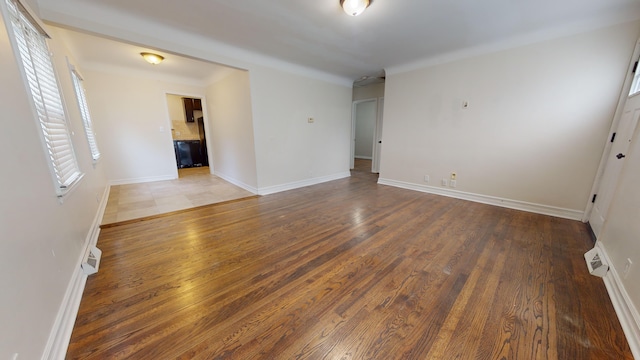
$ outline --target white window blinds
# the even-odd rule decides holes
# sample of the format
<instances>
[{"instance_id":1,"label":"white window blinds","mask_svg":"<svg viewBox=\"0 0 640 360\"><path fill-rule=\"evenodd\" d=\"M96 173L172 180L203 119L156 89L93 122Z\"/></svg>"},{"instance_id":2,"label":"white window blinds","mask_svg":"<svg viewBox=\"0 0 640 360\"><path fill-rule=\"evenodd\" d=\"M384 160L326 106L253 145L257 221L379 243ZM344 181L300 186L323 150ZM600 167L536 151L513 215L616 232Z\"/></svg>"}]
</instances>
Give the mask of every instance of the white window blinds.
<instances>
[{"instance_id":1,"label":"white window blinds","mask_svg":"<svg viewBox=\"0 0 640 360\"><path fill-rule=\"evenodd\" d=\"M85 90L82 82L82 78L72 66L71 73L79 107L83 121L85 132L90 149L93 161L97 161L101 155L96 142L94 130L85 94Z\"/></svg>"},{"instance_id":2,"label":"white window blinds","mask_svg":"<svg viewBox=\"0 0 640 360\"><path fill-rule=\"evenodd\" d=\"M81 175L72 145L61 96L50 55L46 41L46 34L21 5L16 0L6 0L13 33L24 69L30 92L33 98L36 112L42 130L44 141L57 187L58 196L64 195L69 187L76 181L80 179Z\"/></svg>"}]
</instances>

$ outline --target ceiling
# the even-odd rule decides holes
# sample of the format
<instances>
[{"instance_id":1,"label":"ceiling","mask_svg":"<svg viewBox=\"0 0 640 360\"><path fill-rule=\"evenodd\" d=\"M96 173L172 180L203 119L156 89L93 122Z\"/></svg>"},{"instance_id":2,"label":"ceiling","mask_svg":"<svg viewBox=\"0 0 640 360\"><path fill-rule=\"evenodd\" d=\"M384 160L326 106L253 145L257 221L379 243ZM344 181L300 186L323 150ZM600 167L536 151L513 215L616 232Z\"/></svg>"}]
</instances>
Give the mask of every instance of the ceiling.
<instances>
[{"instance_id":1,"label":"ceiling","mask_svg":"<svg viewBox=\"0 0 640 360\"><path fill-rule=\"evenodd\" d=\"M496 48L496 44L515 44L519 42L532 42L640 18L640 0L375 0L363 15L353 18L342 12L338 0L235 0L165 0L143 1L119 0L36 0L45 20L60 21L50 14L63 13L82 20L82 27L91 31L92 23L100 23L143 31L141 24L154 24L181 34L188 34L212 40L232 48L308 68L352 80L360 79L363 75L377 74L384 69L398 69L418 63L462 53L470 49ZM91 51L101 52L99 47Z\"/></svg>"},{"instance_id":2,"label":"ceiling","mask_svg":"<svg viewBox=\"0 0 640 360\"><path fill-rule=\"evenodd\" d=\"M210 62L156 50L148 47L122 42L62 28L55 28L53 35L62 40L66 47L70 49L76 58L82 65L81 69L99 69L103 71L111 69L116 73L124 69L128 72L133 71L140 76L152 79L191 84L197 86L205 86L225 76L233 70L231 68ZM165 60L159 65L152 65L143 60L140 52L152 52L164 56Z\"/></svg>"}]
</instances>

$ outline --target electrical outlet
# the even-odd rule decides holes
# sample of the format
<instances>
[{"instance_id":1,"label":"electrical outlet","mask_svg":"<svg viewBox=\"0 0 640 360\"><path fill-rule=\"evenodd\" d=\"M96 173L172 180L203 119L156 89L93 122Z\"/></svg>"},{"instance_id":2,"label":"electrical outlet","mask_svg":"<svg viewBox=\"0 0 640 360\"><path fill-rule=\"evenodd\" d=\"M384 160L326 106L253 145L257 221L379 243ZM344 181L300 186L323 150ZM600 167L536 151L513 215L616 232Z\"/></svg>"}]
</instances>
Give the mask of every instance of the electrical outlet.
<instances>
[{"instance_id":1,"label":"electrical outlet","mask_svg":"<svg viewBox=\"0 0 640 360\"><path fill-rule=\"evenodd\" d=\"M314 123L314 121L315 121L313 117L309 117L308 119L308 123Z\"/></svg>"},{"instance_id":2,"label":"electrical outlet","mask_svg":"<svg viewBox=\"0 0 640 360\"><path fill-rule=\"evenodd\" d=\"M425 175L424 178L424 182L427 182L428 183L430 179L429 175Z\"/></svg>"},{"instance_id":3,"label":"electrical outlet","mask_svg":"<svg viewBox=\"0 0 640 360\"><path fill-rule=\"evenodd\" d=\"M451 180L450 183L450 187L455 188L457 184L457 181L455 180Z\"/></svg>"},{"instance_id":4,"label":"electrical outlet","mask_svg":"<svg viewBox=\"0 0 640 360\"><path fill-rule=\"evenodd\" d=\"M457 178L457 174L456 172L452 172L451 175L451 180L456 180Z\"/></svg>"},{"instance_id":5,"label":"electrical outlet","mask_svg":"<svg viewBox=\"0 0 640 360\"><path fill-rule=\"evenodd\" d=\"M625 278L626 279L628 275L633 264L632 260L629 258L627 258L624 268L623 273L623 278Z\"/></svg>"},{"instance_id":6,"label":"electrical outlet","mask_svg":"<svg viewBox=\"0 0 640 360\"><path fill-rule=\"evenodd\" d=\"M462 102L462 108L465 109L469 108L469 102L465 100L463 101Z\"/></svg>"},{"instance_id":7,"label":"electrical outlet","mask_svg":"<svg viewBox=\"0 0 640 360\"><path fill-rule=\"evenodd\" d=\"M447 186L448 184L448 180L446 179L442 179L442 186Z\"/></svg>"}]
</instances>

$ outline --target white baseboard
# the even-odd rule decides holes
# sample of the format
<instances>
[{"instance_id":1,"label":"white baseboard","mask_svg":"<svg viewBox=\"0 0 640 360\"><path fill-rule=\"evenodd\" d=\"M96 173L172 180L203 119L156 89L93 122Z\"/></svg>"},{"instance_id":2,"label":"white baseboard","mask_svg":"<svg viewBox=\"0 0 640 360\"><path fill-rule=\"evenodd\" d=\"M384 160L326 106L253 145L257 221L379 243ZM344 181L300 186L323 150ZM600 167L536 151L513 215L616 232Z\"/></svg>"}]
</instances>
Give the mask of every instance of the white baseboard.
<instances>
[{"instance_id":1,"label":"white baseboard","mask_svg":"<svg viewBox=\"0 0 640 360\"><path fill-rule=\"evenodd\" d=\"M314 185L330 181L346 178L351 176L350 171L340 173L321 177L320 177L294 182L273 186L258 189L258 195L267 195L308 186Z\"/></svg>"},{"instance_id":2,"label":"white baseboard","mask_svg":"<svg viewBox=\"0 0 640 360\"><path fill-rule=\"evenodd\" d=\"M600 250L598 252L604 259L606 263L610 264L609 270L603 278L604 283L628 342L634 358L640 359L640 316L638 310L634 306L614 266L609 257L604 244L598 241L595 246Z\"/></svg>"},{"instance_id":3,"label":"white baseboard","mask_svg":"<svg viewBox=\"0 0 640 360\"><path fill-rule=\"evenodd\" d=\"M486 204L508 208L546 215L575 220L581 220L583 215L583 211L562 208L539 204L525 202L521 201L465 192L438 187L421 185L399 181L381 178L378 181L379 184L392 186L412 190L455 198Z\"/></svg>"},{"instance_id":4,"label":"white baseboard","mask_svg":"<svg viewBox=\"0 0 640 360\"><path fill-rule=\"evenodd\" d=\"M41 360L56 360L65 359L69 343L79 308L87 278L81 269L81 265L87 257L90 249L96 245L100 232L100 223L104 214L109 196L110 190L110 186L106 186L97 212L85 240L84 247L77 262L60 307Z\"/></svg>"},{"instance_id":5,"label":"white baseboard","mask_svg":"<svg viewBox=\"0 0 640 360\"><path fill-rule=\"evenodd\" d=\"M173 175L165 175L161 176L136 178L113 180L108 183L112 186L117 185L124 185L142 183L160 181L174 180L177 178Z\"/></svg>"},{"instance_id":6,"label":"white baseboard","mask_svg":"<svg viewBox=\"0 0 640 360\"><path fill-rule=\"evenodd\" d=\"M254 194L257 194L258 192L257 188L253 187L238 180L221 173L215 172L214 170L214 175L215 175L232 184L239 187L244 189Z\"/></svg>"}]
</instances>

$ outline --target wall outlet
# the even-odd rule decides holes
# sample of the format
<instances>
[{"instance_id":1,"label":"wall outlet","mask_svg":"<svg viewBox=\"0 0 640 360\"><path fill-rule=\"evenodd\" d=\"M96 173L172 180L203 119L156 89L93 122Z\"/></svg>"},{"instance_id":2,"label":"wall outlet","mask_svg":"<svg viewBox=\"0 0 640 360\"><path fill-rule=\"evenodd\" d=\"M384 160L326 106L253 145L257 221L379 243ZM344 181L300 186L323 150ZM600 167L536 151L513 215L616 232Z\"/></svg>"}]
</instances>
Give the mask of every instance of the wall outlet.
<instances>
[{"instance_id":1,"label":"wall outlet","mask_svg":"<svg viewBox=\"0 0 640 360\"><path fill-rule=\"evenodd\" d=\"M464 109L470 108L469 107L469 102L465 100L463 100L461 105L463 106L460 106Z\"/></svg>"},{"instance_id":2,"label":"wall outlet","mask_svg":"<svg viewBox=\"0 0 640 360\"><path fill-rule=\"evenodd\" d=\"M313 117L310 117L306 120L308 120L308 123L314 123L314 121L315 121Z\"/></svg>"},{"instance_id":3,"label":"wall outlet","mask_svg":"<svg viewBox=\"0 0 640 360\"><path fill-rule=\"evenodd\" d=\"M455 188L457 184L457 181L455 180L451 180L450 183L450 187Z\"/></svg>"},{"instance_id":4,"label":"wall outlet","mask_svg":"<svg viewBox=\"0 0 640 360\"><path fill-rule=\"evenodd\" d=\"M451 180L456 180L457 178L457 174L456 172L452 172L451 175Z\"/></svg>"},{"instance_id":5,"label":"wall outlet","mask_svg":"<svg viewBox=\"0 0 640 360\"><path fill-rule=\"evenodd\" d=\"M448 180L446 179L442 179L442 186L447 186L448 184Z\"/></svg>"},{"instance_id":6,"label":"wall outlet","mask_svg":"<svg viewBox=\"0 0 640 360\"><path fill-rule=\"evenodd\" d=\"M424 178L424 182L427 182L428 183L430 179L429 175L425 175Z\"/></svg>"},{"instance_id":7,"label":"wall outlet","mask_svg":"<svg viewBox=\"0 0 640 360\"><path fill-rule=\"evenodd\" d=\"M624 268L623 273L623 278L626 279L628 275L633 264L632 260L629 258L627 258Z\"/></svg>"}]
</instances>

